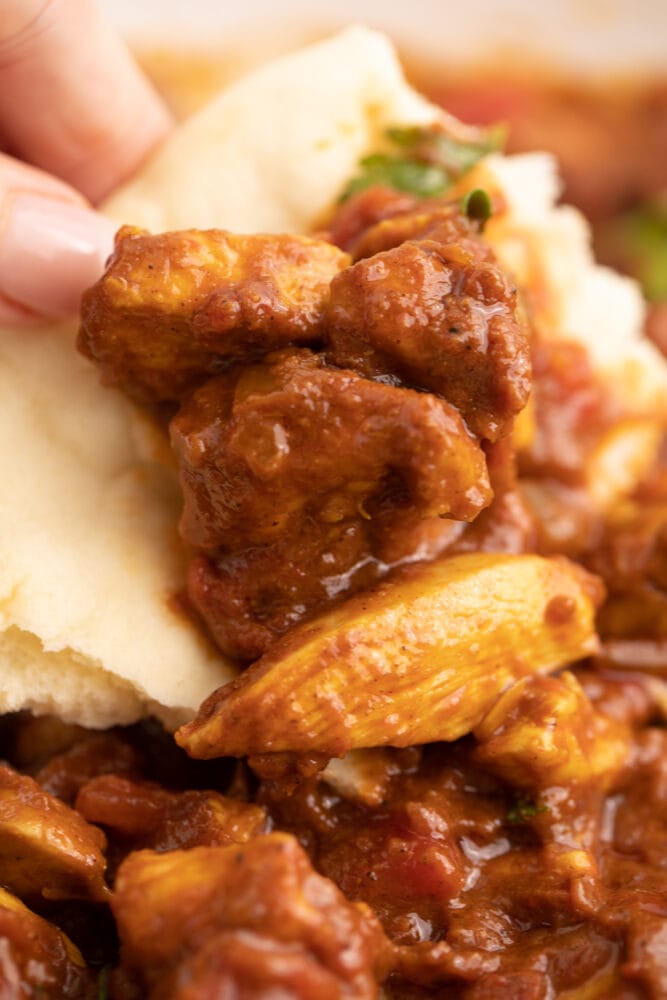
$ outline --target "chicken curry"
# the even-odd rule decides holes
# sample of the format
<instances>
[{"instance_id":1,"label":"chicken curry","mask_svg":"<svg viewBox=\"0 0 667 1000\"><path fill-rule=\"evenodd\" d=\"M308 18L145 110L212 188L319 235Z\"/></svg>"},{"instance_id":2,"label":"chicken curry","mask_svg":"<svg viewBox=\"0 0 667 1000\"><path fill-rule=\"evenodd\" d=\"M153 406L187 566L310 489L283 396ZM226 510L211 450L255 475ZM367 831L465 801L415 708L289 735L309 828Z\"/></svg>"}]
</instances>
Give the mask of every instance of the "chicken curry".
<instances>
[{"instance_id":1,"label":"chicken curry","mask_svg":"<svg viewBox=\"0 0 667 1000\"><path fill-rule=\"evenodd\" d=\"M79 345L105 378L148 408L169 434L184 497L180 531L190 557L185 602L222 650L245 667L236 679L212 694L173 742L153 721L97 733L46 718L6 717L1 726L4 765L0 770L0 981L10 997L202 1000L212 998L545 1000L549 998L661 998L667 993L667 470L657 422L655 457L620 505L601 503L605 466L600 444L635 427L578 342L544 338L534 320L537 305L498 261L486 229L507 210L500 190L471 190L455 175L443 193L418 194L382 183L360 184L312 236L241 235L214 229L157 234L125 226L102 279L84 297Z\"/></svg>"}]
</instances>

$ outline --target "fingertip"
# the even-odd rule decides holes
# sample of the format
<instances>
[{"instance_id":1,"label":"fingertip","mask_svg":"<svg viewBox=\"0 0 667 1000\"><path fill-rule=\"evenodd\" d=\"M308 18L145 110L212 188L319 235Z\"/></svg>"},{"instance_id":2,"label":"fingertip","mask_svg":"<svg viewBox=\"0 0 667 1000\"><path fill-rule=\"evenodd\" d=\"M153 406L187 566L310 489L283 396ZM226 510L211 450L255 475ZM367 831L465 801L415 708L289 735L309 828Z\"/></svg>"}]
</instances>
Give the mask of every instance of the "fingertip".
<instances>
[{"instance_id":1,"label":"fingertip","mask_svg":"<svg viewBox=\"0 0 667 1000\"><path fill-rule=\"evenodd\" d=\"M134 172L171 127L171 116L121 40L92 0L52 0L28 3L24 0L2 0L4 17L0 18L0 119L7 138L16 154L70 183L96 203Z\"/></svg>"},{"instance_id":2,"label":"fingertip","mask_svg":"<svg viewBox=\"0 0 667 1000\"><path fill-rule=\"evenodd\" d=\"M83 291L97 280L103 272L105 262L113 247L114 224L85 205L52 197L48 194L23 191L6 196L0 231L0 318L25 323L47 318L56 319L74 315L78 312Z\"/></svg>"},{"instance_id":3,"label":"fingertip","mask_svg":"<svg viewBox=\"0 0 667 1000\"><path fill-rule=\"evenodd\" d=\"M167 135L173 126L173 121L160 102L144 99L140 107L136 105L117 118L113 135L98 144L90 144L85 153L78 162L72 163L67 171L68 182L79 191L83 192L92 204L96 205L136 172Z\"/></svg>"}]
</instances>

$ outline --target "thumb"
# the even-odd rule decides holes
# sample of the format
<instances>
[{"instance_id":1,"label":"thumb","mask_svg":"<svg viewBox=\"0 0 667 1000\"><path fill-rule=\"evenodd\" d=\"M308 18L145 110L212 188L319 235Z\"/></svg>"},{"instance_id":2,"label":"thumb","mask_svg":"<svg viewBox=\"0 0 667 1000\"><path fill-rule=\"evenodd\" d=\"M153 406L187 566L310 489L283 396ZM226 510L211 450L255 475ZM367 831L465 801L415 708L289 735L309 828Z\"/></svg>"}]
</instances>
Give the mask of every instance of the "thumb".
<instances>
[{"instance_id":1,"label":"thumb","mask_svg":"<svg viewBox=\"0 0 667 1000\"><path fill-rule=\"evenodd\" d=\"M106 23L94 0L0 0L0 127L5 150L67 181L96 203L132 174L170 128L170 118L163 104L139 70L120 37Z\"/></svg>"},{"instance_id":2,"label":"thumb","mask_svg":"<svg viewBox=\"0 0 667 1000\"><path fill-rule=\"evenodd\" d=\"M27 323L46 318L60 318L77 313L82 292L100 276L113 245L114 224L93 210L80 195L66 184L39 170L0 154L0 323Z\"/></svg>"}]
</instances>

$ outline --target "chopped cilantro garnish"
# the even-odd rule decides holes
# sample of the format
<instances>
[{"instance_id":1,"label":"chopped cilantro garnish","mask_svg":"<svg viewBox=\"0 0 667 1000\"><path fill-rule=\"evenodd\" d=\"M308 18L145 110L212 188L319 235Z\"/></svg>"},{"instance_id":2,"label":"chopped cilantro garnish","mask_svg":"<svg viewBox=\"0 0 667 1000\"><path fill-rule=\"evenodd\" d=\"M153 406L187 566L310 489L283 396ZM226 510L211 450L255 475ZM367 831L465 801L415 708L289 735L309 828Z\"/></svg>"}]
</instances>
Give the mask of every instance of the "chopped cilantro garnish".
<instances>
[{"instance_id":1,"label":"chopped cilantro garnish","mask_svg":"<svg viewBox=\"0 0 667 1000\"><path fill-rule=\"evenodd\" d=\"M475 188L466 194L462 199L461 206L464 213L471 219L478 221L483 225L488 220L492 213L492 203L489 195L483 188Z\"/></svg>"},{"instance_id":2,"label":"chopped cilantro garnish","mask_svg":"<svg viewBox=\"0 0 667 1000\"><path fill-rule=\"evenodd\" d=\"M507 820L510 824L517 825L524 823L531 818L542 813L549 811L549 806L544 803L537 802L524 798L519 798L512 808L507 813Z\"/></svg>"},{"instance_id":3,"label":"chopped cilantro garnish","mask_svg":"<svg viewBox=\"0 0 667 1000\"><path fill-rule=\"evenodd\" d=\"M443 192L449 184L449 177L442 167L418 160L386 154L371 154L360 161L361 173L350 182L343 195L343 199L374 185L379 184L422 197L434 196Z\"/></svg>"},{"instance_id":4,"label":"chopped cilantro garnish","mask_svg":"<svg viewBox=\"0 0 667 1000\"><path fill-rule=\"evenodd\" d=\"M504 128L499 127L479 132L479 138L473 141L457 139L438 127L390 127L386 133L386 138L395 151L370 154L360 161L360 171L345 188L341 200L378 183L423 198L441 194L488 153L501 147L505 136Z\"/></svg>"},{"instance_id":5,"label":"chopped cilantro garnish","mask_svg":"<svg viewBox=\"0 0 667 1000\"><path fill-rule=\"evenodd\" d=\"M475 140L461 140L438 128L432 127L392 127L387 130L387 137L395 145L408 150L412 156L424 161L440 164L447 172L451 179L455 179L470 169L484 156L501 148L504 144L506 136L505 126L499 125L486 130L480 130Z\"/></svg>"}]
</instances>

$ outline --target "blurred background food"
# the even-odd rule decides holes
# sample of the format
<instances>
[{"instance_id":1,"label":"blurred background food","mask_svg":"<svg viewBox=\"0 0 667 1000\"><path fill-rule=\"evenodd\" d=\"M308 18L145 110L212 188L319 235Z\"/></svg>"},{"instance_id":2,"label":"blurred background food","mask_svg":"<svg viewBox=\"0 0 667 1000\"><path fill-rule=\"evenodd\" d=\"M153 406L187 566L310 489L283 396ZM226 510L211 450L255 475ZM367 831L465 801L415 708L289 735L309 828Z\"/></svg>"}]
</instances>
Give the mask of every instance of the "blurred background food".
<instances>
[{"instance_id":1,"label":"blurred background food","mask_svg":"<svg viewBox=\"0 0 667 1000\"><path fill-rule=\"evenodd\" d=\"M593 223L596 254L601 261L638 278L650 303L646 329L665 352L667 345L667 4L658 0L544 0L538 5L521 0L470 0L464 5L428 0L390 4L369 0L292 1L278 9L267 0L253 0L240 6L201 0L181 2L98 0L131 41L141 61L180 119L191 113L221 87L270 56L319 37L354 19L389 32L397 45L409 77L417 87L467 123L506 123L508 151L547 149L558 156L564 184L563 199L578 206Z\"/></svg>"}]
</instances>

